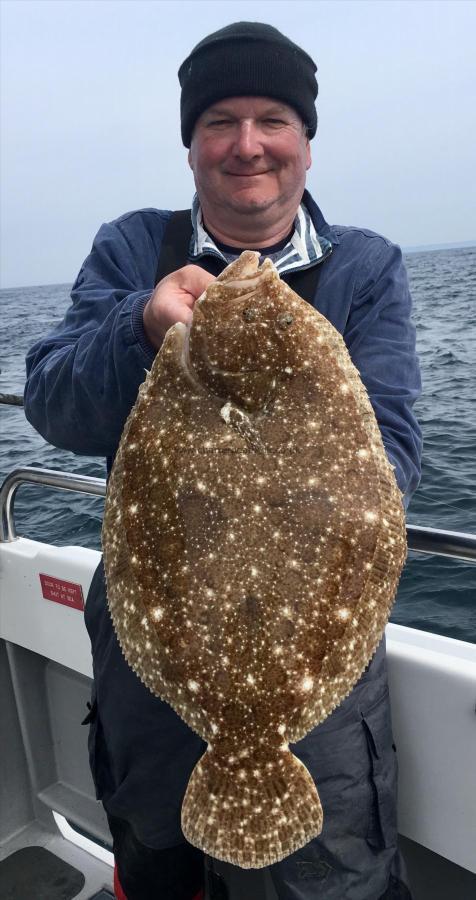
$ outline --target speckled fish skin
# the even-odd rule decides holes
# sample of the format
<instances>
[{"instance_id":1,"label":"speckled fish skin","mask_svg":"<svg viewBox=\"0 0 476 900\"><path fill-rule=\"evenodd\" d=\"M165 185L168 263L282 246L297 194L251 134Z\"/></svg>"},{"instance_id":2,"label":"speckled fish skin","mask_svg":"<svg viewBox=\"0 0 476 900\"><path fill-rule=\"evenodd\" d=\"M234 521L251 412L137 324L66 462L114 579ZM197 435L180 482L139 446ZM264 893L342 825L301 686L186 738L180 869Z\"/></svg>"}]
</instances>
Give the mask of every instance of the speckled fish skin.
<instances>
[{"instance_id":1,"label":"speckled fish skin","mask_svg":"<svg viewBox=\"0 0 476 900\"><path fill-rule=\"evenodd\" d=\"M191 328L178 324L169 330L125 426L108 487L103 532L109 609L124 656L147 687L167 702L209 745L191 775L182 807L182 829L188 841L215 857L245 868L265 867L293 853L320 833L324 817L316 788L308 771L287 746L302 738L348 695L376 650L387 622L406 553L405 523L401 498L368 397L342 338L329 322L283 283L269 259L258 270L259 254L248 250L225 270L195 304Z\"/></svg>"}]
</instances>

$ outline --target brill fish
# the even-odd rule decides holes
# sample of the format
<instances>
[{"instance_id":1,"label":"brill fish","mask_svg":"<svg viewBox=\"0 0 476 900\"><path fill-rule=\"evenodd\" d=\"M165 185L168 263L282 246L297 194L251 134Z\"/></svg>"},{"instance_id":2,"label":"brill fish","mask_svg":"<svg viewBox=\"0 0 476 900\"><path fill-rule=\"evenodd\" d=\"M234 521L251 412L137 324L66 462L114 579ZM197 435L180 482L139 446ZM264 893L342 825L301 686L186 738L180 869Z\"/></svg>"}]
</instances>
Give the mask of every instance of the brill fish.
<instances>
[{"instance_id":1,"label":"brill fish","mask_svg":"<svg viewBox=\"0 0 476 900\"><path fill-rule=\"evenodd\" d=\"M195 303L191 324L170 327L125 426L108 486L103 529L103 544L109 609L124 657L146 686L166 702L207 742L207 749L192 772L181 809L184 838L210 855L244 868L266 867L290 855L322 832L323 813L314 779L288 747L326 719L351 691L371 659L383 635L406 554L405 522L402 500L368 396L341 337L331 324L284 283L269 259L259 268L259 253L247 250L221 274Z\"/></svg>"}]
</instances>

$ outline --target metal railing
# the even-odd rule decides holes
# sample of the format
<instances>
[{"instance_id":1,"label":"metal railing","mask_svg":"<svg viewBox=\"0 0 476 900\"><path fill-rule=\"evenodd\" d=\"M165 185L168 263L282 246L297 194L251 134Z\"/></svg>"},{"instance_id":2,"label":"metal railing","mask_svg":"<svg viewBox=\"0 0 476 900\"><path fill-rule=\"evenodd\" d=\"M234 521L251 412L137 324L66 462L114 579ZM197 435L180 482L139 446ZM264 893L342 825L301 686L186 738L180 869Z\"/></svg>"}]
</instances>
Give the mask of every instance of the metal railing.
<instances>
[{"instance_id":1,"label":"metal railing","mask_svg":"<svg viewBox=\"0 0 476 900\"><path fill-rule=\"evenodd\" d=\"M406 524L408 549L421 553L430 554L455 558L470 562L476 562L476 535L468 533L438 529Z\"/></svg>"},{"instance_id":2,"label":"metal railing","mask_svg":"<svg viewBox=\"0 0 476 900\"><path fill-rule=\"evenodd\" d=\"M106 496L106 479L77 475L65 472L31 467L23 467L15 470L7 476L0 490L0 542L8 542L17 539L14 520L14 503L16 492L19 486L26 483L33 483L60 489L99 496ZM450 557L471 562L476 561L476 535L406 524L408 549L421 553Z\"/></svg>"},{"instance_id":3,"label":"metal railing","mask_svg":"<svg viewBox=\"0 0 476 900\"><path fill-rule=\"evenodd\" d=\"M24 403L23 396L15 394L9 394L0 392L0 404L4 404L19 407L23 407Z\"/></svg>"},{"instance_id":4,"label":"metal railing","mask_svg":"<svg viewBox=\"0 0 476 900\"><path fill-rule=\"evenodd\" d=\"M0 542L8 542L13 541L17 538L14 520L14 504L16 493L21 484L39 484L64 490L99 496L106 496L106 483L105 479L59 471L32 467L24 467L12 471L5 479L0 489Z\"/></svg>"}]
</instances>

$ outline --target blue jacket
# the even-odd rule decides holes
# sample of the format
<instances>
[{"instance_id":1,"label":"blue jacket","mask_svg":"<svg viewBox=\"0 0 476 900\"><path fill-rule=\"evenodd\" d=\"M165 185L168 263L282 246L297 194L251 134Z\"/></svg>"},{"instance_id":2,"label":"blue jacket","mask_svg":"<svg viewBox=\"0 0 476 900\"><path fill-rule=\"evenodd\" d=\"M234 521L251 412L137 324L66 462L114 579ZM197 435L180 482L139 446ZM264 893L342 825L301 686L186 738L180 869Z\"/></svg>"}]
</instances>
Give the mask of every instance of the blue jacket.
<instances>
[{"instance_id":1,"label":"blue jacket","mask_svg":"<svg viewBox=\"0 0 476 900\"><path fill-rule=\"evenodd\" d=\"M56 330L28 352L25 406L28 419L49 442L80 453L114 457L126 417L155 354L142 329L142 311L153 289L163 234L170 212L149 209L132 212L101 228L73 287L72 306ZM305 763L318 787L325 814L324 831L304 848L269 868L277 893L288 900L310 900L318 894L327 900L382 898L391 871L399 875L396 806L397 765L392 736L384 639L352 692L331 715L291 749ZM109 814L127 821L142 844L159 849L181 843L181 806L189 776L206 745L166 703L148 691L128 665L118 644L107 608L103 566L97 567L86 604L85 620L91 639L94 673L93 702L89 740L90 760L97 793ZM329 227L308 194L304 195L318 235L329 239L333 250L323 261L314 304L342 334L368 391L400 487L407 503L419 480L421 435L411 408L421 389L414 330L410 320L411 301L400 249L380 236L359 228Z\"/></svg>"},{"instance_id":2,"label":"blue jacket","mask_svg":"<svg viewBox=\"0 0 476 900\"><path fill-rule=\"evenodd\" d=\"M156 352L146 338L142 323L142 311L153 290L164 229L171 213L163 210L143 209L126 214L102 226L72 288L72 302L62 323L30 349L26 359L25 415L34 427L50 444L81 454L114 457L125 421ZM400 249L380 235L361 228L328 225L308 192L303 195L318 234L329 238L333 253L320 263L323 267L313 305L340 331L366 387L378 421L386 450L407 506L420 478L421 432L411 409L422 388L415 348L415 329L410 320L411 298Z\"/></svg>"}]
</instances>

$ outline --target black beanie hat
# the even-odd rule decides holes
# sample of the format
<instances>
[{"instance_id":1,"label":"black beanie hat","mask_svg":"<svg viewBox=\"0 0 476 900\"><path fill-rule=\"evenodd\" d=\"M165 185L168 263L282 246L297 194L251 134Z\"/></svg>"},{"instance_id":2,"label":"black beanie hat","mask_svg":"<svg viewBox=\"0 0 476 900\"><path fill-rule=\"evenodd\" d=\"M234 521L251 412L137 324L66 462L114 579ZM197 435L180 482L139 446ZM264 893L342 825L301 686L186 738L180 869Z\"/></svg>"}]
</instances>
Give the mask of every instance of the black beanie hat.
<instances>
[{"instance_id":1,"label":"black beanie hat","mask_svg":"<svg viewBox=\"0 0 476 900\"><path fill-rule=\"evenodd\" d=\"M205 109L217 101L234 96L268 96L283 101L296 110L307 127L309 139L315 136L317 125L317 117L314 103L318 90L315 74L317 68L310 56L275 28L269 25L256 22L238 22L225 27L211 34L198 43L180 67L178 74L181 87L181 132L184 145L190 147L193 129L197 119Z\"/></svg>"}]
</instances>

